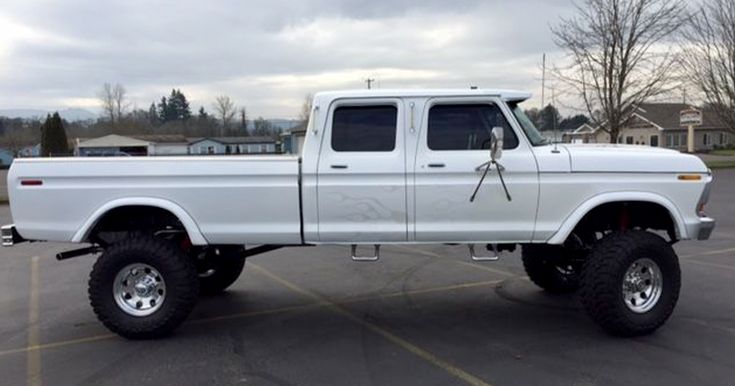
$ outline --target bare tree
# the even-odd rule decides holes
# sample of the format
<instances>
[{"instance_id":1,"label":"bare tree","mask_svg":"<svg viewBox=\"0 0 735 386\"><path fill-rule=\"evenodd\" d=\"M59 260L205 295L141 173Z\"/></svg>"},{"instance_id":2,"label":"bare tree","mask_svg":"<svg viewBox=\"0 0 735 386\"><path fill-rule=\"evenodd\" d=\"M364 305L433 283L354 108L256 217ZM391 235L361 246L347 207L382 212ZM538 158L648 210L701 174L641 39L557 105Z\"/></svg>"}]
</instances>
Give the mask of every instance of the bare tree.
<instances>
[{"instance_id":1,"label":"bare tree","mask_svg":"<svg viewBox=\"0 0 735 386\"><path fill-rule=\"evenodd\" d=\"M216 112L218 117L221 121L222 125L223 134L230 129L231 123L237 111L235 105L231 100L229 96L223 95L217 97L213 107Z\"/></svg>"},{"instance_id":2,"label":"bare tree","mask_svg":"<svg viewBox=\"0 0 735 386\"><path fill-rule=\"evenodd\" d=\"M671 34L676 32L685 18L685 2L681 0L584 0L576 5L577 14L574 18L563 19L552 31L556 45L566 51L568 64L554 69L554 75L574 93L581 97L589 116L596 117L595 111L599 111L599 122L594 122L610 133L610 143L616 143L620 131L640 104L650 98L675 88L673 70L676 57L669 48Z\"/></svg>"},{"instance_id":3,"label":"bare tree","mask_svg":"<svg viewBox=\"0 0 735 386\"><path fill-rule=\"evenodd\" d=\"M728 127L730 131L735 132L735 3L731 0L709 0L692 16L685 28L683 33L685 40L682 58L682 62L692 83L699 89L708 105Z\"/></svg>"},{"instance_id":4,"label":"bare tree","mask_svg":"<svg viewBox=\"0 0 735 386\"><path fill-rule=\"evenodd\" d=\"M128 106L125 100L126 98L126 89L122 85L118 83L113 86L109 83L105 83L98 95L100 101L104 112L109 119L111 123L119 122L125 113Z\"/></svg>"},{"instance_id":5,"label":"bare tree","mask_svg":"<svg viewBox=\"0 0 735 386\"><path fill-rule=\"evenodd\" d=\"M299 119L305 128L310 118L313 102L313 95L310 93L306 95L302 105L301 110L299 115Z\"/></svg>"}]
</instances>

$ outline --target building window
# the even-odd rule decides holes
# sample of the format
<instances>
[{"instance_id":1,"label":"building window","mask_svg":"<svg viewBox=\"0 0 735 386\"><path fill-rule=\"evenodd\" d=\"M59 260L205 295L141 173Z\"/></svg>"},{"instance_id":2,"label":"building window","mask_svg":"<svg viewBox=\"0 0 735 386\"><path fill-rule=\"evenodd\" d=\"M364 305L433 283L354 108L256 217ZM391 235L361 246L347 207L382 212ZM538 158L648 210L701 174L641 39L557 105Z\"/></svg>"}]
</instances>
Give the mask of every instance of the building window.
<instances>
[{"instance_id":1,"label":"building window","mask_svg":"<svg viewBox=\"0 0 735 386\"><path fill-rule=\"evenodd\" d=\"M397 107L392 105L381 105L379 106L350 106L338 107L333 113L332 136L331 141L332 149L339 152L389 152L395 149L397 126Z\"/></svg>"},{"instance_id":2,"label":"building window","mask_svg":"<svg viewBox=\"0 0 735 386\"><path fill-rule=\"evenodd\" d=\"M657 135L651 135L650 140L650 146L654 147L658 147L659 145L659 136Z\"/></svg>"},{"instance_id":3,"label":"building window","mask_svg":"<svg viewBox=\"0 0 735 386\"><path fill-rule=\"evenodd\" d=\"M687 135L686 133L682 133L681 135L680 133L680 146L683 147L687 147L688 145L687 139Z\"/></svg>"},{"instance_id":4,"label":"building window","mask_svg":"<svg viewBox=\"0 0 735 386\"><path fill-rule=\"evenodd\" d=\"M626 139L626 144L632 145L633 143L634 145L634 137L632 136L627 136Z\"/></svg>"},{"instance_id":5,"label":"building window","mask_svg":"<svg viewBox=\"0 0 735 386\"><path fill-rule=\"evenodd\" d=\"M226 145L225 152L227 154L231 154L232 152L232 147L230 145Z\"/></svg>"},{"instance_id":6,"label":"building window","mask_svg":"<svg viewBox=\"0 0 735 386\"><path fill-rule=\"evenodd\" d=\"M200 146L199 149L199 154L207 154L207 148L204 146Z\"/></svg>"},{"instance_id":7,"label":"building window","mask_svg":"<svg viewBox=\"0 0 735 386\"><path fill-rule=\"evenodd\" d=\"M722 131L719 135L719 144L725 144L726 142L725 137L725 133L722 133Z\"/></svg>"},{"instance_id":8,"label":"building window","mask_svg":"<svg viewBox=\"0 0 735 386\"><path fill-rule=\"evenodd\" d=\"M207 153L210 154L215 154L215 147L213 146L208 146L207 149Z\"/></svg>"}]
</instances>

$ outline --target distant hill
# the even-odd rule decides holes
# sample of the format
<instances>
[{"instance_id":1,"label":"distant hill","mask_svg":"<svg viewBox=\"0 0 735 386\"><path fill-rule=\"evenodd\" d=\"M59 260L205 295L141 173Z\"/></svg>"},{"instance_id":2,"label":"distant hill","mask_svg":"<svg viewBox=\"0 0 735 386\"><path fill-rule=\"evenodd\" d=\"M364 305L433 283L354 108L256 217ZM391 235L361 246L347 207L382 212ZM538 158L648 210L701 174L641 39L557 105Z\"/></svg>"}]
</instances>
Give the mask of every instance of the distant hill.
<instances>
[{"instance_id":1,"label":"distant hill","mask_svg":"<svg viewBox=\"0 0 735 386\"><path fill-rule=\"evenodd\" d=\"M267 119L270 123L277 127L280 131L286 131L296 126L300 123L300 121L295 119Z\"/></svg>"},{"instance_id":2,"label":"distant hill","mask_svg":"<svg viewBox=\"0 0 735 386\"><path fill-rule=\"evenodd\" d=\"M53 113L55 111L50 111L38 109L0 109L0 116L11 118L22 118L26 119L37 118L45 118L47 114ZM84 109L78 108L69 108L67 109L57 110L62 118L68 121L83 121L96 119L98 117L96 114Z\"/></svg>"}]
</instances>

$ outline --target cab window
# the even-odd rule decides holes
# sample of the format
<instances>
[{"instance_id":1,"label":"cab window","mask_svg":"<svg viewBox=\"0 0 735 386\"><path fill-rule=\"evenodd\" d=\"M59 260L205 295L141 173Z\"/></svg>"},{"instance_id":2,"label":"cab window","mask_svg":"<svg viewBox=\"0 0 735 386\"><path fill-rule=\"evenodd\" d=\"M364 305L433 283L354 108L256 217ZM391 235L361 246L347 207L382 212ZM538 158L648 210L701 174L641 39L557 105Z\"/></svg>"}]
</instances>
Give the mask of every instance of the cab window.
<instances>
[{"instance_id":1,"label":"cab window","mask_svg":"<svg viewBox=\"0 0 735 386\"><path fill-rule=\"evenodd\" d=\"M429 149L438 151L457 150L480 150L489 149L491 132L494 127L503 127L504 131L503 149L515 149L518 145L518 138L500 109L496 104L457 104L435 105L430 108L429 113L427 136Z\"/></svg>"}]
</instances>

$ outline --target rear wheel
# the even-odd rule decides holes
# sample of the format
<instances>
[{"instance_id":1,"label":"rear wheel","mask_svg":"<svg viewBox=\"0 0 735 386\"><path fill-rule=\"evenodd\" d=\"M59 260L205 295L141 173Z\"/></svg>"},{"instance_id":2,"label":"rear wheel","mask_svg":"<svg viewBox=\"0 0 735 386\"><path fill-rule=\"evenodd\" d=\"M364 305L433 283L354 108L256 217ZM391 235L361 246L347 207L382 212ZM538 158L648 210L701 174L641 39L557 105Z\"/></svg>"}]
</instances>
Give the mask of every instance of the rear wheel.
<instances>
[{"instance_id":1,"label":"rear wheel","mask_svg":"<svg viewBox=\"0 0 735 386\"><path fill-rule=\"evenodd\" d=\"M525 270L531 281L548 292L553 293L568 293L576 291L579 287L580 279L581 260L575 258L573 253L562 246L550 245L534 245L531 244L522 246L522 259Z\"/></svg>"},{"instance_id":2,"label":"rear wheel","mask_svg":"<svg viewBox=\"0 0 735 386\"><path fill-rule=\"evenodd\" d=\"M664 324L671 314L678 300L680 285L680 269L677 256L672 248L664 239L653 233L638 230L610 234L600 241L594 248L583 270L580 298L585 308L594 321L611 334L623 336L633 336L649 334Z\"/></svg>"},{"instance_id":3,"label":"rear wheel","mask_svg":"<svg viewBox=\"0 0 735 386\"><path fill-rule=\"evenodd\" d=\"M90 275L89 286L89 296L92 307L99 320L110 330L124 337L134 339L156 338L169 334L184 321L194 307L198 293L198 286L196 269L191 259L172 243L168 241L147 236L134 236L120 241L106 248L95 264Z\"/></svg>"},{"instance_id":4,"label":"rear wheel","mask_svg":"<svg viewBox=\"0 0 735 386\"><path fill-rule=\"evenodd\" d=\"M221 246L219 247L207 247L201 250L194 252L197 254L196 261L201 293L207 295L219 294L233 284L240 277L245 265L245 258L243 255L244 248L237 246Z\"/></svg>"}]
</instances>

